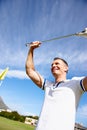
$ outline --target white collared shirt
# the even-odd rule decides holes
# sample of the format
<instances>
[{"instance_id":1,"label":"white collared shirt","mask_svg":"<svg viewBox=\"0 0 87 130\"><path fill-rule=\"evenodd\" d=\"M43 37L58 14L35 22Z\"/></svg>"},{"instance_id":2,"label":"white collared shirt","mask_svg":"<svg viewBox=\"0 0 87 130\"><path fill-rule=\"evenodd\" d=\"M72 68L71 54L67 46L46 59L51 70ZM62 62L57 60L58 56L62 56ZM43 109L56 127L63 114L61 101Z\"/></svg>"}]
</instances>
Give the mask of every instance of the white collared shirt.
<instances>
[{"instance_id":1,"label":"white collared shirt","mask_svg":"<svg viewBox=\"0 0 87 130\"><path fill-rule=\"evenodd\" d=\"M67 80L65 81L60 83L58 86L54 85L54 83L46 80L43 87L44 87L45 92L45 96L43 105L42 109L36 130L74 130L75 119L76 109L78 105L81 95L82 95L84 86L82 86L81 77L80 79L74 78L75 79Z\"/></svg>"}]
</instances>

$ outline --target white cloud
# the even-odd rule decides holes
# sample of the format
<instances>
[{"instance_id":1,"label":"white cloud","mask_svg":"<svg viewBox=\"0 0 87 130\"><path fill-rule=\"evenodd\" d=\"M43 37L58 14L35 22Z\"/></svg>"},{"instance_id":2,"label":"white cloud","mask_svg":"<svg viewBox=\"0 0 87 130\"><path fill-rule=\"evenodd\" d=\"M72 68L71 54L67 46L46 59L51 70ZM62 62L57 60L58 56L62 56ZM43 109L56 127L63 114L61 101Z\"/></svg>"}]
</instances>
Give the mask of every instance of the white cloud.
<instances>
[{"instance_id":1,"label":"white cloud","mask_svg":"<svg viewBox=\"0 0 87 130\"><path fill-rule=\"evenodd\" d=\"M15 47L16 51L11 50L11 47L7 47L6 50L2 47L1 49L0 56L0 65L14 66L17 67L24 67L25 65L25 61L26 55L23 50L18 49L20 48L16 48Z\"/></svg>"},{"instance_id":2,"label":"white cloud","mask_svg":"<svg viewBox=\"0 0 87 130\"><path fill-rule=\"evenodd\" d=\"M27 76L25 71L19 70L9 70L6 76L9 78L13 78L24 79L29 79L29 77ZM0 73L4 70L0 69Z\"/></svg>"},{"instance_id":3,"label":"white cloud","mask_svg":"<svg viewBox=\"0 0 87 130\"><path fill-rule=\"evenodd\" d=\"M87 61L86 53L84 52L77 51L72 54L74 55L71 55L70 60L72 60L72 63L85 63L83 62Z\"/></svg>"},{"instance_id":4,"label":"white cloud","mask_svg":"<svg viewBox=\"0 0 87 130\"><path fill-rule=\"evenodd\" d=\"M77 111L77 116L83 118L87 118L87 103L86 105L79 107Z\"/></svg>"},{"instance_id":5,"label":"white cloud","mask_svg":"<svg viewBox=\"0 0 87 130\"><path fill-rule=\"evenodd\" d=\"M27 76L25 71L17 70L10 70L8 73L7 77L14 78L12 77L22 79L27 79L29 77Z\"/></svg>"}]
</instances>

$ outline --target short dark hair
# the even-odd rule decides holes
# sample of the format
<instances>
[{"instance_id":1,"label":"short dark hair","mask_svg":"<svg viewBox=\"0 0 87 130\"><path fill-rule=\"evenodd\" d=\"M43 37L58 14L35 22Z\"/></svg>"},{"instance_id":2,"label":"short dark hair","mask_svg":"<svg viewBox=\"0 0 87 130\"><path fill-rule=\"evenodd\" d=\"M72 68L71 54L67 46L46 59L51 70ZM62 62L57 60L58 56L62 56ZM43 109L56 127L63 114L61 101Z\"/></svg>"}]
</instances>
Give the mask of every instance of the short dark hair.
<instances>
[{"instance_id":1,"label":"short dark hair","mask_svg":"<svg viewBox=\"0 0 87 130\"><path fill-rule=\"evenodd\" d=\"M55 57L54 60L60 59L61 60L68 66L68 63L63 59L59 57Z\"/></svg>"}]
</instances>

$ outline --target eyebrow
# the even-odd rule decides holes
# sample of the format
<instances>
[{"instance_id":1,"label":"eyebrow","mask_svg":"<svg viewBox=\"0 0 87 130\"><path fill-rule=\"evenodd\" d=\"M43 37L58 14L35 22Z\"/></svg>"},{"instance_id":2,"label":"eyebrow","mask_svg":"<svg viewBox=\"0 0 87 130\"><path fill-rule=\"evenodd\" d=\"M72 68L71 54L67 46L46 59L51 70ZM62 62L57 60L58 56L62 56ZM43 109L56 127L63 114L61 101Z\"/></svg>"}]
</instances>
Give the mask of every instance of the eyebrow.
<instances>
[{"instance_id":1,"label":"eyebrow","mask_svg":"<svg viewBox=\"0 0 87 130\"><path fill-rule=\"evenodd\" d=\"M59 63L57 64L61 64L57 61L56 62L51 64L51 66L54 64Z\"/></svg>"}]
</instances>

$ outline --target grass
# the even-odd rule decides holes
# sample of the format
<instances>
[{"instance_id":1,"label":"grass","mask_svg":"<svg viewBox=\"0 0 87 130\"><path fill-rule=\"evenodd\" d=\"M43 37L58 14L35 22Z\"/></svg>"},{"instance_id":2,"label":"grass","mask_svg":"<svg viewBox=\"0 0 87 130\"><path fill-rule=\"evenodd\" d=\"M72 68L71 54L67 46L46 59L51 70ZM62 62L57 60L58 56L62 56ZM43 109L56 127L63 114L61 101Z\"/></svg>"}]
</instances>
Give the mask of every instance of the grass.
<instances>
[{"instance_id":1,"label":"grass","mask_svg":"<svg viewBox=\"0 0 87 130\"><path fill-rule=\"evenodd\" d=\"M29 125L16 121L11 120L6 118L0 117L0 130L34 130L34 126Z\"/></svg>"}]
</instances>

